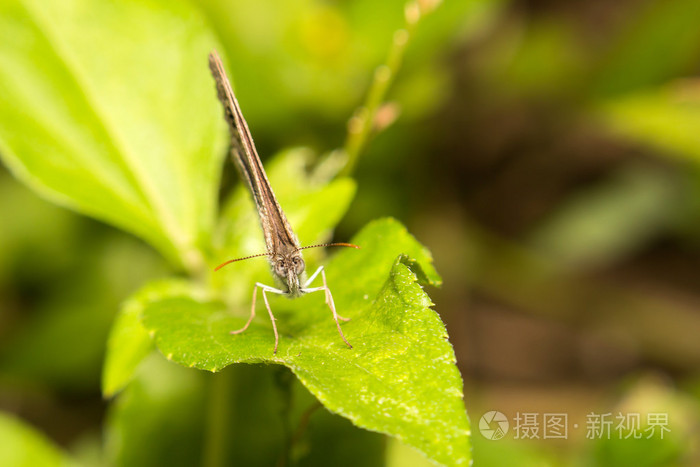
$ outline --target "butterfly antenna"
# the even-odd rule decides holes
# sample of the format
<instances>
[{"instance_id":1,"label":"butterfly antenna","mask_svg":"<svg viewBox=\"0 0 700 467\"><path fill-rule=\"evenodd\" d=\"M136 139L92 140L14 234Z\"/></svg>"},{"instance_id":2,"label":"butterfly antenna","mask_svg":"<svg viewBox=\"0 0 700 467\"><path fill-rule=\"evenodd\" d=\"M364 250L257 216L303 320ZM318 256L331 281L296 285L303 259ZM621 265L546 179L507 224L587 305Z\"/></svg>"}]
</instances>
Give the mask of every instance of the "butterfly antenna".
<instances>
[{"instance_id":1,"label":"butterfly antenna","mask_svg":"<svg viewBox=\"0 0 700 467\"><path fill-rule=\"evenodd\" d=\"M236 262L253 258L263 256L269 256L269 253L260 253L262 254L257 254L244 257L230 260L224 262L218 265L213 271L217 271L225 266L234 262Z\"/></svg>"},{"instance_id":2,"label":"butterfly antenna","mask_svg":"<svg viewBox=\"0 0 700 467\"><path fill-rule=\"evenodd\" d=\"M346 243L327 243L323 244L319 244L301 247L297 249L300 250L314 248L320 247L337 246L348 247L358 249L360 249L360 246L354 244Z\"/></svg>"}]
</instances>

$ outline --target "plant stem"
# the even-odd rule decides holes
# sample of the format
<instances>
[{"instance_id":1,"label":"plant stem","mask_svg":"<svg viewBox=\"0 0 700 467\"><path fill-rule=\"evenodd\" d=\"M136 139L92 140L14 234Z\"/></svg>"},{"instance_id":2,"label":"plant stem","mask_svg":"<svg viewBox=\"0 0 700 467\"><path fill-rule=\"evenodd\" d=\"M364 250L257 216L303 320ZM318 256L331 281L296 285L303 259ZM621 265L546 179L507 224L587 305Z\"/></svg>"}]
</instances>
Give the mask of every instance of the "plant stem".
<instances>
[{"instance_id":1,"label":"plant stem","mask_svg":"<svg viewBox=\"0 0 700 467\"><path fill-rule=\"evenodd\" d=\"M206 467L221 467L226 465L225 458L225 443L227 428L227 421L229 417L229 403L231 395L231 390L232 372L225 370L212 375L209 382L209 393L205 445L204 445L202 465Z\"/></svg>"},{"instance_id":2,"label":"plant stem","mask_svg":"<svg viewBox=\"0 0 700 467\"><path fill-rule=\"evenodd\" d=\"M385 96L400 68L408 44L414 33L418 23L423 16L433 10L441 2L433 0L415 0L408 3L405 8L405 26L394 33L393 38L386 61L375 70L373 79L363 105L355 111L348 124L348 135L343 149L347 157L347 162L340 175L346 176L351 175L354 170L360 155L375 128L377 114L385 100Z\"/></svg>"}]
</instances>

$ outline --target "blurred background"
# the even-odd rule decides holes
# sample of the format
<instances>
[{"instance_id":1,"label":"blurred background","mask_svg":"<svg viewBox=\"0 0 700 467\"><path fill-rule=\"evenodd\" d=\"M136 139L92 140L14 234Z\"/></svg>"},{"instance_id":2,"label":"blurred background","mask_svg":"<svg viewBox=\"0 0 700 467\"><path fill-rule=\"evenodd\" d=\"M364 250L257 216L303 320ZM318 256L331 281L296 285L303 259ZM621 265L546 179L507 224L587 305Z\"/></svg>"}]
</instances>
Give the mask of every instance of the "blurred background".
<instances>
[{"instance_id":1,"label":"blurred background","mask_svg":"<svg viewBox=\"0 0 700 467\"><path fill-rule=\"evenodd\" d=\"M416 25L399 72L387 95L397 119L371 140L355 166L358 194L335 237L346 241L370 219L395 216L432 252L444 286L428 291L447 326L465 384L465 401L472 421L476 465L607 465L700 466L700 209L700 3L696 0L509 0L446 0ZM79 451L92 451L108 406L101 398L99 382L106 335L120 303L148 279L166 275L169 267L147 245L129 235L41 200L0 167L0 408L18 414L59 443ZM405 24L403 0L229 2L202 0L197 4L225 47L238 94L262 159L286 147L304 145L321 154L344 145L349 117L365 98L376 67L386 61L395 32ZM487 441L478 431L480 417L489 410L503 411L514 426L516 414L565 413L570 425L567 439L515 439L513 430L503 440ZM669 433L648 440L586 439L588 414L667 413ZM224 175L225 187L237 181L229 163Z\"/></svg>"}]
</instances>

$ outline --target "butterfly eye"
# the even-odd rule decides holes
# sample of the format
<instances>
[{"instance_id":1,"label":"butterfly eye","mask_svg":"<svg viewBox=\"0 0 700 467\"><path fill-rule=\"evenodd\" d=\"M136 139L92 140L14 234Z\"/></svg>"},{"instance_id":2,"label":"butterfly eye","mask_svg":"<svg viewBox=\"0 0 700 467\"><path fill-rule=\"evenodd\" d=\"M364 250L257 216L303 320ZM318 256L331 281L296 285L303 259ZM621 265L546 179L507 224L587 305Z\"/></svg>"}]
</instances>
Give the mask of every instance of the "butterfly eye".
<instances>
[{"instance_id":1,"label":"butterfly eye","mask_svg":"<svg viewBox=\"0 0 700 467\"><path fill-rule=\"evenodd\" d=\"M280 276L285 276L286 274L286 267L284 261L280 260L275 263L274 269L276 274Z\"/></svg>"},{"instance_id":2,"label":"butterfly eye","mask_svg":"<svg viewBox=\"0 0 700 467\"><path fill-rule=\"evenodd\" d=\"M296 274L300 274L304 271L305 267L305 263L301 257L296 256L292 258L292 260Z\"/></svg>"}]
</instances>

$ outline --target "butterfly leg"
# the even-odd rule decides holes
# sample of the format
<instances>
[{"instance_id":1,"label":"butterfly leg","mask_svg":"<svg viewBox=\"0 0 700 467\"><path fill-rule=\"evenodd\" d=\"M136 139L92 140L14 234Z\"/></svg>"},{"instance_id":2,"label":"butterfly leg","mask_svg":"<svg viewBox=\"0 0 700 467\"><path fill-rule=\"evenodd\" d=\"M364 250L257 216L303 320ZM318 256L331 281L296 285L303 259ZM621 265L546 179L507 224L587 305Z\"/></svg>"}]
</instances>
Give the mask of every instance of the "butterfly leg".
<instances>
[{"instance_id":1,"label":"butterfly leg","mask_svg":"<svg viewBox=\"0 0 700 467\"><path fill-rule=\"evenodd\" d=\"M320 266L308 279L303 285L303 289L305 289L309 287L320 273L324 270L324 266Z\"/></svg>"},{"instance_id":2,"label":"butterfly leg","mask_svg":"<svg viewBox=\"0 0 700 467\"><path fill-rule=\"evenodd\" d=\"M305 283L303 288L305 292L311 292L323 290L325 291L325 299L327 304L333 311L335 308L330 290L327 286L324 267L320 266L310 277ZM321 273L323 282L323 286L309 289L307 288L316 278ZM352 318L346 318L339 315L334 311L334 318L336 318L346 322Z\"/></svg>"},{"instance_id":3,"label":"butterfly leg","mask_svg":"<svg viewBox=\"0 0 700 467\"><path fill-rule=\"evenodd\" d=\"M351 318L345 318L337 314L335 306L331 292L327 285L325 273L323 266L321 266L310 278L305 284L304 291L307 292L324 291L325 295L325 301L332 313L337 326L338 331L343 341L347 344L350 349L352 346L345 337L340 326L339 320L345 321L349 321ZM306 288L318 275L320 272L324 286L312 288Z\"/></svg>"},{"instance_id":4,"label":"butterfly leg","mask_svg":"<svg viewBox=\"0 0 700 467\"><path fill-rule=\"evenodd\" d=\"M251 312L250 316L246 324L241 329L229 332L232 334L239 334L245 331L249 326L255 316L255 308L258 288L261 288L263 297L268 313L270 317L275 337L275 344L273 352L276 355L279 339L276 324L276 319L273 314L269 305L268 299L265 292L269 292L279 294L284 294L284 291L271 287L261 283L256 283L253 293Z\"/></svg>"},{"instance_id":5,"label":"butterfly leg","mask_svg":"<svg viewBox=\"0 0 700 467\"><path fill-rule=\"evenodd\" d=\"M253 293L251 311L250 316L248 320L244 326L238 330L230 331L231 335L239 334L245 331L249 326L256 315L255 311L257 294L258 284L255 285Z\"/></svg>"}]
</instances>

